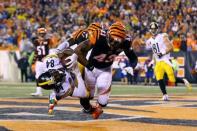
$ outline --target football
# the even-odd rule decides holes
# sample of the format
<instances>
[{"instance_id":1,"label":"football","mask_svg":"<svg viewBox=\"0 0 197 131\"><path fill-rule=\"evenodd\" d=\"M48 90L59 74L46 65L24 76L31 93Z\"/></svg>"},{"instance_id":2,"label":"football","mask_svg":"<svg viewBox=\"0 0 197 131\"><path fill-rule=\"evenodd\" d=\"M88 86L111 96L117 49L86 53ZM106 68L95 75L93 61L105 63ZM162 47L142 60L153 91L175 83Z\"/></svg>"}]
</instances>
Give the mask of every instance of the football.
<instances>
[{"instance_id":1,"label":"football","mask_svg":"<svg viewBox=\"0 0 197 131\"><path fill-rule=\"evenodd\" d=\"M70 56L75 52L71 49L66 49L60 53L59 56L61 60L61 62L64 66L65 65L69 62L70 62L70 59L66 60L66 58Z\"/></svg>"},{"instance_id":2,"label":"football","mask_svg":"<svg viewBox=\"0 0 197 131\"><path fill-rule=\"evenodd\" d=\"M61 62L65 67L67 63L70 62L70 59L65 60L67 59L66 58L62 58L61 61Z\"/></svg>"}]
</instances>

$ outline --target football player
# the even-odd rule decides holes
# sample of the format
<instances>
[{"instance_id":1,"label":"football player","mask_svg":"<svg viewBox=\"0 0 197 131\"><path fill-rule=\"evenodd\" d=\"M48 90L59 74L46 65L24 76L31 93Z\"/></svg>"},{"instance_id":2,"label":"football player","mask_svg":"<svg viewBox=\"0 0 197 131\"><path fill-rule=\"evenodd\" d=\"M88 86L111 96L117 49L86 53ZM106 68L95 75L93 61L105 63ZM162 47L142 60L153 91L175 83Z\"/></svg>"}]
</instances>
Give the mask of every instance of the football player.
<instances>
[{"instance_id":1,"label":"football player","mask_svg":"<svg viewBox=\"0 0 197 131\"><path fill-rule=\"evenodd\" d=\"M34 53L35 55L34 54L33 64L35 64L35 73L36 83L38 78L38 77L44 68L42 65L42 61L44 57L48 55L49 53L50 48L52 48L54 44L54 43L51 38L47 35L47 31L46 28L40 27L42 28L38 28L36 34L38 35L32 39L35 49ZM42 92L40 87L37 84L36 92L31 94L33 96L42 96Z\"/></svg>"},{"instance_id":2,"label":"football player","mask_svg":"<svg viewBox=\"0 0 197 131\"><path fill-rule=\"evenodd\" d=\"M156 22L152 22L150 25L150 32L152 35L152 37L151 38L147 40L146 44L150 47L152 48L152 50L156 63L154 69L155 75L158 82L163 95L162 99L165 101L168 101L169 99L166 89L166 85L164 81L164 74L166 73L168 77L168 85L170 86L174 86L175 84L175 76L173 70L172 64L170 61L170 52L173 51L173 46L169 39L167 34L165 33L160 33L158 32L159 26Z\"/></svg>"},{"instance_id":3,"label":"football player","mask_svg":"<svg viewBox=\"0 0 197 131\"><path fill-rule=\"evenodd\" d=\"M94 106L90 104L90 99L86 98L85 99L81 99L80 102L83 107L84 112L89 113L91 113L93 118L96 119L103 113L102 107L105 107L108 103L108 101L111 89L112 75L112 64L114 60L114 59L120 52L124 51L127 56L129 59L133 68L136 66L137 62L137 57L131 46L132 41L130 37L128 37L124 26L122 23L117 22L112 24L109 28L108 32L101 30L97 30L89 31L88 38L87 40L79 44L75 50L75 51L78 56L78 60L81 64L85 66L85 82L88 87L89 85L90 93L91 98L93 98L96 87L97 87L98 94L98 98L96 104ZM88 57L87 54L91 49L91 53ZM88 59L85 59L87 55Z\"/></svg>"},{"instance_id":4,"label":"football player","mask_svg":"<svg viewBox=\"0 0 197 131\"><path fill-rule=\"evenodd\" d=\"M68 96L84 98L82 97L88 97L89 95L87 91L83 80L80 72L79 71L77 64L77 62L76 61L74 66L73 64L73 67L69 69L65 66L68 61L65 60L67 57L72 55L73 54L73 50L68 48L69 49L66 49L62 52L55 54L57 53L53 53L46 56L43 61L43 65L45 70L42 73L38 78L38 85L42 88L48 90L53 90L54 92L50 94L49 103L49 114L52 114L53 112L54 107L57 103L57 101Z\"/></svg>"}]
</instances>

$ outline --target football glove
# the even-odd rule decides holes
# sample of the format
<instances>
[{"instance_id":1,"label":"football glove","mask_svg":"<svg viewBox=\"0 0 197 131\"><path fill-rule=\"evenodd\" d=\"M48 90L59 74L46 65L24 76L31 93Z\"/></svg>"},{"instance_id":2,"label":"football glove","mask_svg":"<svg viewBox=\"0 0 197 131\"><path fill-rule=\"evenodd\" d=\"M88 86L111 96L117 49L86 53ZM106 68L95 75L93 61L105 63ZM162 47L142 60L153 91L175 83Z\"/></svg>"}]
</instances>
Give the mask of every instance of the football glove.
<instances>
[{"instance_id":1,"label":"football glove","mask_svg":"<svg viewBox=\"0 0 197 131\"><path fill-rule=\"evenodd\" d=\"M157 55L160 59L163 55L162 53L157 53Z\"/></svg>"},{"instance_id":2,"label":"football glove","mask_svg":"<svg viewBox=\"0 0 197 131\"><path fill-rule=\"evenodd\" d=\"M161 52L157 53L157 56L160 58L166 54L166 51Z\"/></svg>"},{"instance_id":3,"label":"football glove","mask_svg":"<svg viewBox=\"0 0 197 131\"><path fill-rule=\"evenodd\" d=\"M71 69L76 63L77 65L77 61L78 57L75 53L73 54L72 55L67 57L65 60L69 60L69 61L66 65L68 69Z\"/></svg>"}]
</instances>

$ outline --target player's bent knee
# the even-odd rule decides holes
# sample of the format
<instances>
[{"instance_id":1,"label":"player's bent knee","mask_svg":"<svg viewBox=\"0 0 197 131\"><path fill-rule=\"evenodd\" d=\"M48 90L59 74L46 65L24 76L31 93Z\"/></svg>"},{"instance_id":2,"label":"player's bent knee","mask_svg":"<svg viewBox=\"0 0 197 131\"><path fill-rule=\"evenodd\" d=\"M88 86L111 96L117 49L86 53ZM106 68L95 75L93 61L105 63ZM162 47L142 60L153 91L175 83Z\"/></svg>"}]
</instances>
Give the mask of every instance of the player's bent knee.
<instances>
[{"instance_id":1,"label":"player's bent knee","mask_svg":"<svg viewBox=\"0 0 197 131\"><path fill-rule=\"evenodd\" d=\"M102 107L106 107L108 103L103 105L104 104L100 104L100 103L98 104Z\"/></svg>"}]
</instances>

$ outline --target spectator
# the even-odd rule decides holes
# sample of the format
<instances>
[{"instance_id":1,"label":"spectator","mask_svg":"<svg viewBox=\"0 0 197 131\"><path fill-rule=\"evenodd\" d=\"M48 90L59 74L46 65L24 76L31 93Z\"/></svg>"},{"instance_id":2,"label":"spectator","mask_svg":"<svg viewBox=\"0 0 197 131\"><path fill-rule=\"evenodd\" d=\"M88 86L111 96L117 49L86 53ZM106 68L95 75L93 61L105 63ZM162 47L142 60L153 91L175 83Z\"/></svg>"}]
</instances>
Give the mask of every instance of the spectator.
<instances>
[{"instance_id":1,"label":"spectator","mask_svg":"<svg viewBox=\"0 0 197 131\"><path fill-rule=\"evenodd\" d=\"M23 35L23 36L19 43L19 48L21 52L28 52L26 53L31 54L32 50L33 52L34 47L32 43L29 39L29 37L28 39L26 35Z\"/></svg>"},{"instance_id":2,"label":"spectator","mask_svg":"<svg viewBox=\"0 0 197 131\"><path fill-rule=\"evenodd\" d=\"M145 62L144 64L145 78L144 83L145 81L145 85L152 85L152 81L154 73L153 66L154 62L150 56Z\"/></svg>"},{"instance_id":3,"label":"spectator","mask_svg":"<svg viewBox=\"0 0 197 131\"><path fill-rule=\"evenodd\" d=\"M29 39L34 31L39 25L45 24L46 27L51 28L52 34L54 31L59 33L63 31L68 35L75 30L86 24L86 26L95 21L99 22L103 22L108 25L115 21L120 20L124 22L128 31L132 34L133 31L129 30L134 28L134 32L139 32L138 34L134 33L133 36L137 35L141 38L142 36L146 35L146 28L154 18L161 25L160 29L165 32L170 34L173 37L177 35L184 35L189 32L194 32L196 29L196 17L195 13L197 9L195 6L195 0L176 1L148 1L142 0L138 1L134 0L124 1L94 1L90 2L84 1L46 0L41 0L37 1L33 0L14 1L16 0L9 1L3 0L2 5L1 3L2 8L0 12L0 18L1 20L0 25L4 25L8 31L11 28L15 28L12 34L27 33ZM196 38L192 39L195 43L189 40L188 44L189 46L188 50L196 50ZM10 35L13 37L15 35Z\"/></svg>"},{"instance_id":4,"label":"spectator","mask_svg":"<svg viewBox=\"0 0 197 131\"><path fill-rule=\"evenodd\" d=\"M29 65L26 53L23 53L22 56L18 61L18 67L20 68L21 72L21 82L24 82L24 78L25 78L25 82L29 81L28 80L27 69L29 66Z\"/></svg>"},{"instance_id":5,"label":"spectator","mask_svg":"<svg viewBox=\"0 0 197 131\"><path fill-rule=\"evenodd\" d=\"M128 60L126 59L122 59L124 60L120 60L118 64L121 70L121 82L124 84L128 84L127 71L124 69L126 68L128 64Z\"/></svg>"}]
</instances>

